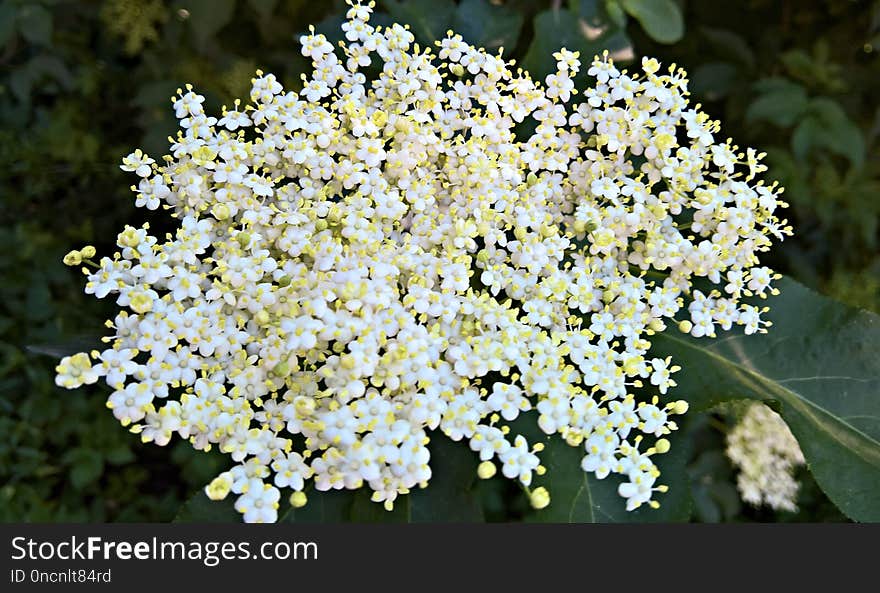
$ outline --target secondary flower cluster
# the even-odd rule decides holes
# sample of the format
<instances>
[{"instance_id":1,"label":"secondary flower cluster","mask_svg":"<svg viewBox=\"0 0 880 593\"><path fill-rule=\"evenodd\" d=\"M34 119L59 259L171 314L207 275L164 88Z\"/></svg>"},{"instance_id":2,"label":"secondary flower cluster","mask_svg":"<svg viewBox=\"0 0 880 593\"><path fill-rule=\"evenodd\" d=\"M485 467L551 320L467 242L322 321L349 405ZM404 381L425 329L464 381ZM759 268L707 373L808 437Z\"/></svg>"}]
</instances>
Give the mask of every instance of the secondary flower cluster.
<instances>
[{"instance_id":1,"label":"secondary flower cluster","mask_svg":"<svg viewBox=\"0 0 880 593\"><path fill-rule=\"evenodd\" d=\"M761 403L752 403L736 426L727 436L727 454L738 469L737 486L744 501L757 506L765 504L777 510L795 511L799 485L794 475L796 468L805 464L805 460L797 441L783 419L769 407Z\"/></svg>"},{"instance_id":2,"label":"secondary flower cluster","mask_svg":"<svg viewBox=\"0 0 880 593\"><path fill-rule=\"evenodd\" d=\"M669 450L668 436L687 403L666 399L678 365L649 355L650 337L671 323L697 337L742 325L747 333L765 330L760 308L740 301L743 296L771 294L772 271L759 265L758 255L790 230L776 216L779 190L754 181L761 156L715 139L719 124L688 104L685 73L673 66L663 73L655 60L643 59L641 72L621 71L606 57L594 59L587 72L596 81L575 105L578 53L556 52L557 70L542 82L449 32L436 53L418 46L406 26L374 27L369 21L372 6L353 2L342 27L347 41L337 49L320 33L302 36L302 52L315 66L299 92L285 90L274 75L257 72L248 104L224 110L219 119L204 112L203 98L188 87L172 100L182 129L161 163L136 150L122 165L139 177L137 206L166 209L180 224L165 240L129 226L118 236L119 253L92 262L93 249L71 252L66 261L90 263L86 292L102 298L112 295L124 310L109 322L108 349L64 358L58 367L58 384L70 388L102 379L114 390L107 403L116 417L144 440L165 446L176 434L203 450L216 445L237 464L205 488L213 500L234 493L246 521L275 521L281 488L293 488L292 504L302 505L307 480L318 490L368 487L389 510L398 496L431 480L428 430L436 430L478 452L482 478L500 471L528 489L540 466L541 443L531 444L507 424L531 409L542 431L583 450L582 470L602 479L612 473L624 476L618 490L628 509L657 504L653 494L664 491L653 456ZM551 492L539 487L530 493L534 507L548 505Z\"/></svg>"}]
</instances>

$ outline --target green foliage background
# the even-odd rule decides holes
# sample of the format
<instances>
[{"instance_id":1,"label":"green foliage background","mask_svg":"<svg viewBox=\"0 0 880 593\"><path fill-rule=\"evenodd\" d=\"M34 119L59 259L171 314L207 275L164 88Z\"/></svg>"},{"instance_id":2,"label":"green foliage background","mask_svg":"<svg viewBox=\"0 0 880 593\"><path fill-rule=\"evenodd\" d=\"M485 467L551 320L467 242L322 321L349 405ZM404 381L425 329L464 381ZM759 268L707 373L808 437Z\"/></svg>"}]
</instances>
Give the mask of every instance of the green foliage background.
<instances>
[{"instance_id":1,"label":"green foliage background","mask_svg":"<svg viewBox=\"0 0 880 593\"><path fill-rule=\"evenodd\" d=\"M255 69L275 72L287 86L296 88L306 65L294 40L311 23L335 40L344 7L339 0L0 0L0 399L0 521L147 521L172 519L185 499L223 468L224 458L193 452L185 442L166 449L142 445L104 410L105 392L100 388L64 392L53 384L53 346L78 335L88 349L112 306L82 294L83 277L59 261L70 248L88 243L109 251L120 228L136 219L127 176L117 166L122 156L139 146L154 156L164 154L175 124L169 98L176 88L190 81L214 109L246 95ZM536 74L546 74L559 45L582 51L582 60L607 48L622 63L647 54L688 68L693 96L740 146L754 146L768 153L768 177L784 184L796 234L774 252L772 265L794 278L844 302L880 311L880 249L877 244L880 209L880 106L880 0L735 0L727 3L696 0L380 0L377 18L409 23L420 42L429 43L451 27L473 42L504 50ZM723 434L737 415L729 410L694 415L685 430L693 444L687 462L696 521L816 521L844 519L804 469L799 513L780 513L743 506L736 492L732 468L723 453ZM476 493L488 520L511 520L524 513L522 496L495 481L478 484Z\"/></svg>"}]
</instances>

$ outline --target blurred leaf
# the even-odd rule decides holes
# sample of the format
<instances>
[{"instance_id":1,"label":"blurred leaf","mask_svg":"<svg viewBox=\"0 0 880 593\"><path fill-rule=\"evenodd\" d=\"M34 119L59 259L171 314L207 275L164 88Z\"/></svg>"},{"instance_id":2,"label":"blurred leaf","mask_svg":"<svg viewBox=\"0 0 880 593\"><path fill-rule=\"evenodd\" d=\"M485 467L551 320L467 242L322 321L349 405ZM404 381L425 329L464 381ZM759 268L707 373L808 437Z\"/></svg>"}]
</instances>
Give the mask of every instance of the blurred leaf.
<instances>
[{"instance_id":1,"label":"blurred leaf","mask_svg":"<svg viewBox=\"0 0 880 593\"><path fill-rule=\"evenodd\" d=\"M18 29L26 40L35 44L48 46L51 42L53 27L52 15L47 9L38 4L24 4L19 10L17 16Z\"/></svg>"},{"instance_id":2,"label":"blurred leaf","mask_svg":"<svg viewBox=\"0 0 880 593\"><path fill-rule=\"evenodd\" d=\"M620 0L605 0L604 5L605 13L613 24L620 28L625 27L627 19L626 14L622 6Z\"/></svg>"},{"instance_id":3,"label":"blurred leaf","mask_svg":"<svg viewBox=\"0 0 880 593\"><path fill-rule=\"evenodd\" d=\"M12 37L15 31L15 20L16 10L12 3L8 0L3 0L0 4L0 47L4 46Z\"/></svg>"},{"instance_id":4,"label":"blurred leaf","mask_svg":"<svg viewBox=\"0 0 880 593\"><path fill-rule=\"evenodd\" d=\"M96 451L85 449L75 449L69 459L72 466L70 473L70 479L73 486L78 489L82 489L99 478L103 471L103 461L100 456Z\"/></svg>"},{"instance_id":5,"label":"blurred leaf","mask_svg":"<svg viewBox=\"0 0 880 593\"><path fill-rule=\"evenodd\" d=\"M848 158L855 167L861 166L864 160L864 141L860 130L856 124L850 120L840 104L830 98L818 97L810 101L809 110L811 117L816 119L817 127L822 131L818 137L819 141L837 154Z\"/></svg>"},{"instance_id":6,"label":"blurred leaf","mask_svg":"<svg viewBox=\"0 0 880 593\"><path fill-rule=\"evenodd\" d=\"M418 41L424 44L444 38L448 29L452 28L456 7L455 3L450 0L384 0L383 4L393 20L403 24L411 25L413 33Z\"/></svg>"},{"instance_id":7,"label":"blurred leaf","mask_svg":"<svg viewBox=\"0 0 880 593\"><path fill-rule=\"evenodd\" d=\"M625 11L638 20L648 35L657 42L670 44L679 41L684 33L684 21L678 5L672 0L620 0L621 5Z\"/></svg>"},{"instance_id":8,"label":"blurred leaf","mask_svg":"<svg viewBox=\"0 0 880 593\"><path fill-rule=\"evenodd\" d=\"M808 117L801 121L795 129L791 138L791 145L793 154L800 160L805 160L812 146L818 143L824 131L816 118Z\"/></svg>"},{"instance_id":9,"label":"blurred leaf","mask_svg":"<svg viewBox=\"0 0 880 593\"><path fill-rule=\"evenodd\" d=\"M755 84L755 90L760 93L759 97L750 104L746 112L745 118L747 122L765 120L782 127L788 127L798 120L805 111L808 105L807 93L803 87L784 78L766 78Z\"/></svg>"},{"instance_id":10,"label":"blurred leaf","mask_svg":"<svg viewBox=\"0 0 880 593\"><path fill-rule=\"evenodd\" d=\"M602 11L601 0L574 0L573 5L576 4L577 8L577 13L579 17L592 24L600 22L602 15Z\"/></svg>"},{"instance_id":11,"label":"blurred leaf","mask_svg":"<svg viewBox=\"0 0 880 593\"><path fill-rule=\"evenodd\" d=\"M487 0L463 0L459 5L456 11L453 26L455 32L461 34L464 39L475 46L490 49L504 47L509 51L515 47L523 22L523 15L506 6L491 5Z\"/></svg>"},{"instance_id":12,"label":"blurred leaf","mask_svg":"<svg viewBox=\"0 0 880 593\"><path fill-rule=\"evenodd\" d=\"M710 62L700 66L692 73L691 78L690 91L711 101L720 99L726 96L734 86L738 78L738 69L733 64L726 62Z\"/></svg>"},{"instance_id":13,"label":"blurred leaf","mask_svg":"<svg viewBox=\"0 0 880 593\"><path fill-rule=\"evenodd\" d=\"M728 30L708 27L701 27L700 32L713 48L717 52L727 58L734 59L750 70L755 67L755 56L753 51L744 37L738 34Z\"/></svg>"},{"instance_id":14,"label":"blurred leaf","mask_svg":"<svg viewBox=\"0 0 880 593\"><path fill-rule=\"evenodd\" d=\"M669 331L656 335L651 353L658 356L671 356L686 369L699 369L699 372L682 372L675 376L679 384L675 391L689 401L694 411L705 410L722 401L741 399L778 402L783 417L798 440L813 475L832 501L851 518L862 521L880 521L880 440L880 357L880 316L853 309L819 295L789 279L778 283L781 294L773 299L768 317L774 324L769 334L747 336L737 333L718 340L696 339Z\"/></svg>"},{"instance_id":15,"label":"blurred leaf","mask_svg":"<svg viewBox=\"0 0 880 593\"><path fill-rule=\"evenodd\" d=\"M187 20L191 27L198 47L203 48L211 38L233 19L236 0L179 0L179 6L189 11L189 16Z\"/></svg>"},{"instance_id":16,"label":"blurred leaf","mask_svg":"<svg viewBox=\"0 0 880 593\"><path fill-rule=\"evenodd\" d=\"M113 448L106 452L105 458L107 462L113 465L121 465L135 461L135 456L128 445L121 445Z\"/></svg>"}]
</instances>

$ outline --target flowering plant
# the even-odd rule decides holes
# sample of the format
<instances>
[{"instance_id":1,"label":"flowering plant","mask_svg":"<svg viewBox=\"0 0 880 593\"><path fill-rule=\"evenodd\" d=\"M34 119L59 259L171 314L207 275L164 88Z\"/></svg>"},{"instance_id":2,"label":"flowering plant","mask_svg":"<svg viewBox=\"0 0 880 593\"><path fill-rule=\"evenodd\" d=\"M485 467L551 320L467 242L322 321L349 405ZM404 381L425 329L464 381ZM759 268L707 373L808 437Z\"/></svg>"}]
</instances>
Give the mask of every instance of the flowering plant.
<instances>
[{"instance_id":1,"label":"flowering plant","mask_svg":"<svg viewBox=\"0 0 880 593\"><path fill-rule=\"evenodd\" d=\"M778 293L771 285L779 276L760 263L759 256L792 231L778 216L781 189L755 179L765 168L757 151L716 140L721 126L689 103L685 71L643 58L639 72L620 71L606 55L594 58L586 72L595 84L578 91L579 53L559 50L556 71L538 82L503 58L473 47L451 31L433 50L419 47L407 27L370 25L371 5L351 2L339 51L313 30L299 41L315 69L299 92L286 91L273 75L257 72L247 105L238 101L218 119L204 112L204 98L188 87L172 99L182 129L160 163L138 150L123 159L123 169L137 175L136 205L152 210L164 209L180 223L175 233L161 240L147 226L125 228L118 237L119 252L96 261L92 246L68 253L65 263L86 266L86 292L102 299L111 295L124 310L108 323L107 349L65 357L57 366L57 385L70 388L103 380L114 390L106 404L125 427L160 446L179 436L198 449L217 447L235 463L204 488L211 500L233 495L244 521L276 521L283 488L295 508L305 505L307 482L319 490L366 488L388 510L414 487L430 487L432 467L428 444L433 437L465 442L479 457L478 476L490 479L497 471L522 485L537 510L553 504L553 491L532 482L547 471L540 458L545 445L511 429L511 423L530 410L541 431L580 450L580 470L599 480L615 479L623 508L659 507L666 489L654 458L670 451L670 436L689 403L673 397L680 360L654 354L655 339L666 331L707 339L738 326L746 335L766 332L765 309L746 300Z\"/></svg>"}]
</instances>

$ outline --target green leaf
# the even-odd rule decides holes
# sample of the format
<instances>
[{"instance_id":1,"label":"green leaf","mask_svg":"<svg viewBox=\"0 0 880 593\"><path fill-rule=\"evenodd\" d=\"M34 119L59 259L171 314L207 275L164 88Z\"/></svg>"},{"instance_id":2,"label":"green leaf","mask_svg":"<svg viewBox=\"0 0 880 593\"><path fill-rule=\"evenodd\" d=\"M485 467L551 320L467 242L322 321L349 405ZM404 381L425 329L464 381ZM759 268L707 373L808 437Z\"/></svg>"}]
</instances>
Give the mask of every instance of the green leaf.
<instances>
[{"instance_id":1,"label":"green leaf","mask_svg":"<svg viewBox=\"0 0 880 593\"><path fill-rule=\"evenodd\" d=\"M453 30L461 35L467 41L476 46L494 50L500 47L505 47L510 51L515 47L523 22L522 14L506 6L493 6L486 0L464 0L458 5L453 24Z\"/></svg>"},{"instance_id":2,"label":"green leaf","mask_svg":"<svg viewBox=\"0 0 880 593\"><path fill-rule=\"evenodd\" d=\"M684 23L681 11L676 3L672 0L620 0L621 5L626 12L638 20L647 34L656 41L662 43L674 43L680 40L684 33Z\"/></svg>"},{"instance_id":3,"label":"green leaf","mask_svg":"<svg viewBox=\"0 0 880 593\"><path fill-rule=\"evenodd\" d=\"M231 21L234 13L236 0L187 0L180 3L180 7L189 11L188 21L191 26L197 47L204 48L208 41L212 37Z\"/></svg>"},{"instance_id":4,"label":"green leaf","mask_svg":"<svg viewBox=\"0 0 880 593\"><path fill-rule=\"evenodd\" d=\"M620 0L606 0L604 4L605 13L608 17L616 26L621 28L625 27L627 19L626 14L621 5Z\"/></svg>"},{"instance_id":5,"label":"green leaf","mask_svg":"<svg viewBox=\"0 0 880 593\"><path fill-rule=\"evenodd\" d=\"M690 520L692 506L686 470L686 465L690 452L689 439L676 439L672 434L673 448L666 454L653 457L662 474L657 483L669 486L668 493L656 495L661 508L653 509L646 505L630 512L626 511L626 502L617 492L623 477L612 474L601 480L581 470L581 462L585 454L583 446L571 447L559 435L547 436L538 429L534 411L521 416L512 428L512 433L522 434L532 443L543 442L546 448L538 455L547 470L544 476L536 477L531 488L543 486L550 492L551 501L549 506L528 516L526 520L539 522L592 523L629 522L682 522Z\"/></svg>"},{"instance_id":6,"label":"green leaf","mask_svg":"<svg viewBox=\"0 0 880 593\"><path fill-rule=\"evenodd\" d=\"M800 85L783 78L768 78L755 83L755 90L760 93L759 97L751 103L746 112L746 121L768 121L780 127L788 127L794 124L806 111L808 104L807 91Z\"/></svg>"},{"instance_id":7,"label":"green leaf","mask_svg":"<svg viewBox=\"0 0 880 593\"><path fill-rule=\"evenodd\" d=\"M0 2L0 47L3 47L12 37L15 31L15 20L16 8L7 0L2 1L4 2Z\"/></svg>"},{"instance_id":8,"label":"green leaf","mask_svg":"<svg viewBox=\"0 0 880 593\"><path fill-rule=\"evenodd\" d=\"M397 498L392 511L386 511L382 504L370 501L370 491L362 488L356 496L351 511L351 520L357 522L483 522L483 514L474 490L477 466L475 456L464 441L454 442L441 433L434 433L428 446L431 456L432 476L426 488L419 488Z\"/></svg>"},{"instance_id":9,"label":"green leaf","mask_svg":"<svg viewBox=\"0 0 880 593\"><path fill-rule=\"evenodd\" d=\"M821 143L821 137L824 132L821 127L817 119L812 117L807 117L802 120L795 129L792 135L791 140L792 153L800 160L805 160L812 146Z\"/></svg>"},{"instance_id":10,"label":"green leaf","mask_svg":"<svg viewBox=\"0 0 880 593\"><path fill-rule=\"evenodd\" d=\"M17 17L18 29L27 41L35 44L48 46L51 42L52 32L53 28L52 15L45 7L35 4L29 4L23 6L19 9Z\"/></svg>"},{"instance_id":11,"label":"green leaf","mask_svg":"<svg viewBox=\"0 0 880 593\"><path fill-rule=\"evenodd\" d=\"M602 8L600 4L600 0L573 0L572 7L576 4L579 17L592 24L601 22L602 12Z\"/></svg>"},{"instance_id":12,"label":"green leaf","mask_svg":"<svg viewBox=\"0 0 880 593\"><path fill-rule=\"evenodd\" d=\"M69 459L72 466L70 473L70 479L73 486L80 490L97 480L103 472L104 466L102 458L96 451L85 449L74 449Z\"/></svg>"},{"instance_id":13,"label":"green leaf","mask_svg":"<svg viewBox=\"0 0 880 593\"><path fill-rule=\"evenodd\" d=\"M542 11L534 19L534 38L522 62L524 67L534 78L542 78L556 70L556 62L552 54L563 47L571 51L579 51L582 62L588 63L593 57L606 49L613 52L631 47L628 38L618 29L607 25L603 27L585 27L585 22L579 19L567 9ZM596 37L587 37L588 32Z\"/></svg>"},{"instance_id":14,"label":"green leaf","mask_svg":"<svg viewBox=\"0 0 880 593\"><path fill-rule=\"evenodd\" d=\"M653 340L652 355L670 356L684 368L674 377L678 383L675 394L689 401L694 411L705 410L722 401L750 399L776 404L800 444L810 469L819 484L833 502L853 520L880 522L880 402L880 318L875 314L851 308L819 295L788 278L779 282L781 294L770 301L771 311L766 317L774 323L768 334L748 336L734 332L717 339L696 339L670 331L657 335Z\"/></svg>"},{"instance_id":15,"label":"green leaf","mask_svg":"<svg viewBox=\"0 0 880 593\"><path fill-rule=\"evenodd\" d=\"M452 28L456 7L455 3L450 0L385 0L383 3L393 20L401 24L409 24L416 39L421 43L426 44L444 38L448 29Z\"/></svg>"},{"instance_id":16,"label":"green leaf","mask_svg":"<svg viewBox=\"0 0 880 593\"><path fill-rule=\"evenodd\" d=\"M865 148L864 139L859 128L848 116L839 103L827 97L817 97L810 102L809 109L811 116L816 118L818 126L823 132L819 137L820 142L833 152L846 158L856 167L862 166L865 155Z\"/></svg>"},{"instance_id":17,"label":"green leaf","mask_svg":"<svg viewBox=\"0 0 880 593\"><path fill-rule=\"evenodd\" d=\"M692 73L690 89L695 94L714 101L725 97L734 87L738 77L738 68L729 62L710 62L700 66Z\"/></svg>"},{"instance_id":18,"label":"green leaf","mask_svg":"<svg viewBox=\"0 0 880 593\"><path fill-rule=\"evenodd\" d=\"M700 27L700 33L709 43L714 50L725 57L736 61L750 70L755 67L755 55L745 38L738 34L728 30L705 27Z\"/></svg>"},{"instance_id":19,"label":"green leaf","mask_svg":"<svg viewBox=\"0 0 880 593\"><path fill-rule=\"evenodd\" d=\"M210 500L201 488L182 506L172 521L176 523L221 523L242 522L242 516L234 509L234 501L237 495L231 494L224 500L216 501ZM286 504L282 499L281 504Z\"/></svg>"}]
</instances>

